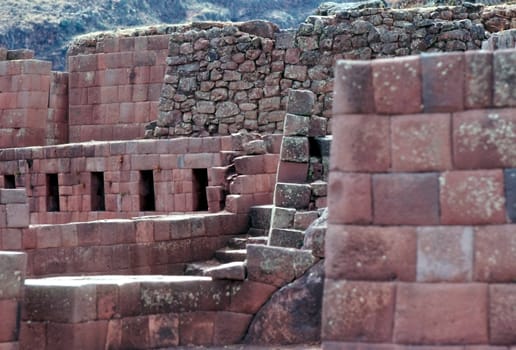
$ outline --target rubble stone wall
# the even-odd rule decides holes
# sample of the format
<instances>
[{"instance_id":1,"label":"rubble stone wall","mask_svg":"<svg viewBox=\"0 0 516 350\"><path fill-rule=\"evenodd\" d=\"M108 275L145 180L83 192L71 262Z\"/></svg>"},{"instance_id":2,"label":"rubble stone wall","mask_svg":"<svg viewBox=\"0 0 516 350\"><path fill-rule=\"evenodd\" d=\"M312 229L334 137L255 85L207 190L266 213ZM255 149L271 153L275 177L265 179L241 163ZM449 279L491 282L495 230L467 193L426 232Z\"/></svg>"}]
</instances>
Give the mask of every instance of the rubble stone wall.
<instances>
[{"instance_id":1,"label":"rubble stone wall","mask_svg":"<svg viewBox=\"0 0 516 350\"><path fill-rule=\"evenodd\" d=\"M325 349L356 348L357 343L368 343L371 348L382 348L380 344L417 345L511 345L516 341L514 329L516 314L510 306L514 298L514 243L516 238L515 193L516 96L514 92L516 49L487 52L448 53L369 61L338 61L336 71L336 93L329 193L329 225L326 240L326 279L323 304L322 337Z\"/></svg>"}]
</instances>

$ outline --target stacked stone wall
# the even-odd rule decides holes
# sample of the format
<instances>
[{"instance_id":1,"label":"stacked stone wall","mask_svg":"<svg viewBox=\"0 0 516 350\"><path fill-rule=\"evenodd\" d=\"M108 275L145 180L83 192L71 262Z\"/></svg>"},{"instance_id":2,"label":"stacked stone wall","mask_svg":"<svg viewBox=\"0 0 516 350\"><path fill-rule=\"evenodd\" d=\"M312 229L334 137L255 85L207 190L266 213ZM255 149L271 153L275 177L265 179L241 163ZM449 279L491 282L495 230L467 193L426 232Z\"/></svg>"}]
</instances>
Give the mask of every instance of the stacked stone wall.
<instances>
[{"instance_id":1,"label":"stacked stone wall","mask_svg":"<svg viewBox=\"0 0 516 350\"><path fill-rule=\"evenodd\" d=\"M514 92L516 53L515 49L490 52L473 52L426 55L372 61L339 61L336 70L336 96L329 190L329 225L326 240L326 281L324 295L322 338L326 349L356 348L357 343L368 343L368 348L379 349L386 344L405 346L511 345L516 341L514 330L516 315L511 307L514 293L513 249L515 238L515 159L516 97Z\"/></svg>"},{"instance_id":2,"label":"stacked stone wall","mask_svg":"<svg viewBox=\"0 0 516 350\"><path fill-rule=\"evenodd\" d=\"M1 47L0 52L0 112L2 119L0 130L0 147L4 148L28 146L37 146L64 143L68 142L68 74L63 72L51 72L51 62L42 61L33 59L34 53L29 50L7 50Z\"/></svg>"}]
</instances>

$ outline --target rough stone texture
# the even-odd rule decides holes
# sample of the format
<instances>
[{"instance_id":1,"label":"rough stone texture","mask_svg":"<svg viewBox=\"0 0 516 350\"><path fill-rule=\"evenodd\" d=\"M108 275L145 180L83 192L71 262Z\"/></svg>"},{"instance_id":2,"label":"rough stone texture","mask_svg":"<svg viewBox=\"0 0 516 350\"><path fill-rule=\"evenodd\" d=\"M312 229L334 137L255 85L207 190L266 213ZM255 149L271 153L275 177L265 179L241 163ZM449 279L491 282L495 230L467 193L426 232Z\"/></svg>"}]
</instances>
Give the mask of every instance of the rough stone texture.
<instances>
[{"instance_id":1,"label":"rough stone texture","mask_svg":"<svg viewBox=\"0 0 516 350\"><path fill-rule=\"evenodd\" d=\"M339 98L334 102L333 111L335 115L343 114L364 113L375 113L375 104L370 100L370 96L373 96L373 89L372 68L370 62L354 61L339 61L336 66L335 77L335 94L345 98Z\"/></svg>"},{"instance_id":2,"label":"rough stone texture","mask_svg":"<svg viewBox=\"0 0 516 350\"><path fill-rule=\"evenodd\" d=\"M244 282L233 285L231 289L231 302L229 311L243 313L252 314L256 313L277 289L276 287L272 285L246 280Z\"/></svg>"},{"instance_id":3,"label":"rough stone texture","mask_svg":"<svg viewBox=\"0 0 516 350\"><path fill-rule=\"evenodd\" d=\"M310 154L308 138L307 137L289 136L285 136L283 139L280 155L282 161L296 162L300 163L309 161Z\"/></svg>"},{"instance_id":4,"label":"rough stone texture","mask_svg":"<svg viewBox=\"0 0 516 350\"><path fill-rule=\"evenodd\" d=\"M269 229L271 221L272 209L272 205L265 205L261 206L253 206L250 210L249 214L251 227L261 229Z\"/></svg>"},{"instance_id":5,"label":"rough stone texture","mask_svg":"<svg viewBox=\"0 0 516 350\"><path fill-rule=\"evenodd\" d=\"M488 296L487 285L471 284L398 284L397 295L394 334L394 342L404 344L430 345L447 344L486 344L488 340L487 310Z\"/></svg>"},{"instance_id":6,"label":"rough stone texture","mask_svg":"<svg viewBox=\"0 0 516 350\"><path fill-rule=\"evenodd\" d=\"M515 286L508 284L504 285L500 284L492 284L489 288L489 319L490 343L500 345L513 345L516 341L516 312L513 306L516 301Z\"/></svg>"},{"instance_id":7,"label":"rough stone texture","mask_svg":"<svg viewBox=\"0 0 516 350\"><path fill-rule=\"evenodd\" d=\"M26 273L27 257L24 253L8 252L0 252L0 264L1 268L0 279L0 299L16 299L21 297L23 284Z\"/></svg>"},{"instance_id":8,"label":"rough stone texture","mask_svg":"<svg viewBox=\"0 0 516 350\"><path fill-rule=\"evenodd\" d=\"M379 174L373 175L373 208L374 216L373 223L383 225L430 225L439 223L439 193L438 174L432 173L425 174Z\"/></svg>"},{"instance_id":9,"label":"rough stone texture","mask_svg":"<svg viewBox=\"0 0 516 350\"><path fill-rule=\"evenodd\" d=\"M482 171L456 171L443 173L439 179L440 187L441 223L451 225L490 224L505 223L505 202L503 184L503 172L500 170L488 170Z\"/></svg>"},{"instance_id":10,"label":"rough stone texture","mask_svg":"<svg viewBox=\"0 0 516 350\"><path fill-rule=\"evenodd\" d=\"M484 226L476 228L475 241L474 279L478 281L500 283L508 283L516 280L516 271L510 267L516 263L516 255L513 253L516 248L516 236L514 233L514 227L510 225L492 225L490 226Z\"/></svg>"},{"instance_id":11,"label":"rough stone texture","mask_svg":"<svg viewBox=\"0 0 516 350\"><path fill-rule=\"evenodd\" d=\"M283 136L308 136L309 132L310 124L310 117L302 116L294 114L286 113L285 118L283 132Z\"/></svg>"},{"instance_id":12,"label":"rough stone texture","mask_svg":"<svg viewBox=\"0 0 516 350\"><path fill-rule=\"evenodd\" d=\"M464 103L464 55L460 53L450 53L449 55L431 54L426 54L421 56L422 77L423 85L422 91L423 95L424 112L442 112L462 110Z\"/></svg>"},{"instance_id":13,"label":"rough stone texture","mask_svg":"<svg viewBox=\"0 0 516 350\"><path fill-rule=\"evenodd\" d=\"M506 169L504 172L505 195L506 201L506 206L507 214L512 223L516 223L516 169Z\"/></svg>"},{"instance_id":14,"label":"rough stone texture","mask_svg":"<svg viewBox=\"0 0 516 350\"><path fill-rule=\"evenodd\" d=\"M315 94L309 90L292 90L288 95L287 109L287 113L303 116L311 116L312 114L316 98Z\"/></svg>"},{"instance_id":15,"label":"rough stone texture","mask_svg":"<svg viewBox=\"0 0 516 350\"><path fill-rule=\"evenodd\" d=\"M204 271L204 275L212 277L214 279L219 279L240 280L244 280L246 275L246 270L244 262L233 262L225 264L220 266L209 268Z\"/></svg>"},{"instance_id":16,"label":"rough stone texture","mask_svg":"<svg viewBox=\"0 0 516 350\"><path fill-rule=\"evenodd\" d=\"M415 229L408 227L366 227L337 225L331 224L328 228L326 239L326 273L328 277L334 279L391 281L389 280L415 281L416 275L416 246L417 238Z\"/></svg>"},{"instance_id":17,"label":"rough stone texture","mask_svg":"<svg viewBox=\"0 0 516 350\"><path fill-rule=\"evenodd\" d=\"M341 117L337 117L333 125L333 132L334 138L331 146L332 148L330 159L331 169L346 172L380 172L387 171L391 165L390 138L390 124L388 118L375 115L348 115Z\"/></svg>"},{"instance_id":18,"label":"rough stone texture","mask_svg":"<svg viewBox=\"0 0 516 350\"><path fill-rule=\"evenodd\" d=\"M516 149L514 145L516 142L516 137L514 130L516 127L516 117L513 109L488 109L486 110L473 110L455 113L453 116L453 147L455 167L461 169L484 169L516 167Z\"/></svg>"},{"instance_id":19,"label":"rough stone texture","mask_svg":"<svg viewBox=\"0 0 516 350\"><path fill-rule=\"evenodd\" d=\"M513 50L502 50L493 52L494 89L494 93L493 102L496 107L516 106L516 92L514 88L514 82L516 79L516 52Z\"/></svg>"},{"instance_id":20,"label":"rough stone texture","mask_svg":"<svg viewBox=\"0 0 516 350\"><path fill-rule=\"evenodd\" d=\"M322 321L322 341L358 341L370 343L389 342L392 337L396 288L394 284L388 283L337 281L326 277L324 289Z\"/></svg>"},{"instance_id":21,"label":"rough stone texture","mask_svg":"<svg viewBox=\"0 0 516 350\"><path fill-rule=\"evenodd\" d=\"M249 328L245 343L252 344L280 345L319 342L321 331L321 316L324 274L323 262L319 262L311 268L301 277L277 291L255 316Z\"/></svg>"},{"instance_id":22,"label":"rough stone texture","mask_svg":"<svg viewBox=\"0 0 516 350\"><path fill-rule=\"evenodd\" d=\"M449 114L420 114L418 115L412 115L396 116L391 118L392 165L392 169L397 172L422 172L448 170L452 168L451 140L450 136L451 128L451 118Z\"/></svg>"},{"instance_id":23,"label":"rough stone texture","mask_svg":"<svg viewBox=\"0 0 516 350\"><path fill-rule=\"evenodd\" d=\"M492 53L484 51L465 51L465 88L464 93L465 99L464 106L469 109L490 107L492 105L493 93L493 76Z\"/></svg>"},{"instance_id":24,"label":"rough stone texture","mask_svg":"<svg viewBox=\"0 0 516 350\"><path fill-rule=\"evenodd\" d=\"M470 227L450 227L441 226L437 227L421 227L417 228L417 282L466 282L471 281L473 272L473 229Z\"/></svg>"},{"instance_id":25,"label":"rough stone texture","mask_svg":"<svg viewBox=\"0 0 516 350\"><path fill-rule=\"evenodd\" d=\"M247 247L247 262L248 276L249 280L258 282L271 284L277 287L280 287L296 278L300 276L311 266L316 262L316 258L309 252L290 248L284 248L250 244Z\"/></svg>"},{"instance_id":26,"label":"rough stone texture","mask_svg":"<svg viewBox=\"0 0 516 350\"><path fill-rule=\"evenodd\" d=\"M316 220L306 229L304 238L303 249L311 250L314 256L324 258L325 256L325 238L327 230L328 214L328 208L326 208L318 219Z\"/></svg>"},{"instance_id":27,"label":"rough stone texture","mask_svg":"<svg viewBox=\"0 0 516 350\"><path fill-rule=\"evenodd\" d=\"M371 178L370 174L343 173L335 171L330 174L329 190L332 195L329 198L329 222L339 224L366 224L372 222L372 199Z\"/></svg>"},{"instance_id":28,"label":"rough stone texture","mask_svg":"<svg viewBox=\"0 0 516 350\"><path fill-rule=\"evenodd\" d=\"M274 228L292 228L294 220L295 213L296 215L296 210L292 208L275 207L273 210L273 215L271 227Z\"/></svg>"},{"instance_id":29,"label":"rough stone texture","mask_svg":"<svg viewBox=\"0 0 516 350\"><path fill-rule=\"evenodd\" d=\"M302 247L304 239L304 234L301 230L287 229L283 229L273 228L269 234L269 245L273 246L294 248L298 249Z\"/></svg>"},{"instance_id":30,"label":"rough stone texture","mask_svg":"<svg viewBox=\"0 0 516 350\"><path fill-rule=\"evenodd\" d=\"M293 208L298 209L307 209L310 201L311 189L309 185L295 184L277 183L276 186L275 201L275 205L281 207Z\"/></svg>"},{"instance_id":31,"label":"rough stone texture","mask_svg":"<svg viewBox=\"0 0 516 350\"><path fill-rule=\"evenodd\" d=\"M422 111L421 90L421 77L420 58L416 56L400 58L394 62L388 59L378 59L372 61L373 81L374 95L377 114L403 114L416 113Z\"/></svg>"}]
</instances>

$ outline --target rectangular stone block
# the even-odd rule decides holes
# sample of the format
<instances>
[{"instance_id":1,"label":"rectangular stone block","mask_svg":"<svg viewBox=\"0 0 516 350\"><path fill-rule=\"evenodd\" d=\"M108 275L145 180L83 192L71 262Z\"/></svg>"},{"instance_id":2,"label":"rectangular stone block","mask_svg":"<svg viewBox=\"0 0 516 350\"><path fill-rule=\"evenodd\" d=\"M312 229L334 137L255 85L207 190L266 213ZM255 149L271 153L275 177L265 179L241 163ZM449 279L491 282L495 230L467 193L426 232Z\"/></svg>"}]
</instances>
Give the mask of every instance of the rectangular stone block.
<instances>
[{"instance_id":1,"label":"rectangular stone block","mask_svg":"<svg viewBox=\"0 0 516 350\"><path fill-rule=\"evenodd\" d=\"M29 205L27 204L7 204L6 207L7 223L7 227L14 228L24 228L29 226L30 222L30 218Z\"/></svg>"},{"instance_id":2,"label":"rectangular stone block","mask_svg":"<svg viewBox=\"0 0 516 350\"><path fill-rule=\"evenodd\" d=\"M368 174L356 174L333 171L330 175L329 188L329 222L341 224L366 224L372 222L372 203L371 176Z\"/></svg>"},{"instance_id":3,"label":"rectangular stone block","mask_svg":"<svg viewBox=\"0 0 516 350\"><path fill-rule=\"evenodd\" d=\"M377 59L372 61L373 83L376 113L381 114L404 114L417 113L421 111L423 107L421 97L421 77L420 56L408 56L395 59Z\"/></svg>"},{"instance_id":4,"label":"rectangular stone block","mask_svg":"<svg viewBox=\"0 0 516 350\"><path fill-rule=\"evenodd\" d=\"M464 106L464 53L433 53L431 54L422 54L421 59L422 88L424 112L449 112L462 111Z\"/></svg>"},{"instance_id":5,"label":"rectangular stone block","mask_svg":"<svg viewBox=\"0 0 516 350\"><path fill-rule=\"evenodd\" d=\"M27 261L27 257L25 253L9 252L0 252L0 268L2 272L0 275L0 299L17 299L21 297L23 292L22 288L23 286L26 271Z\"/></svg>"},{"instance_id":6,"label":"rectangular stone block","mask_svg":"<svg viewBox=\"0 0 516 350\"><path fill-rule=\"evenodd\" d=\"M282 247L295 248L300 249L303 244L304 236L303 231L292 229L286 229L272 228L269 234L269 245L274 246Z\"/></svg>"},{"instance_id":7,"label":"rectangular stone block","mask_svg":"<svg viewBox=\"0 0 516 350\"><path fill-rule=\"evenodd\" d=\"M394 333L393 338L396 343L416 345L463 344L488 344L488 289L486 284L419 284L399 284L397 292Z\"/></svg>"},{"instance_id":8,"label":"rectangular stone block","mask_svg":"<svg viewBox=\"0 0 516 350\"><path fill-rule=\"evenodd\" d=\"M514 87L514 83L516 80L516 52L513 50L497 50L493 52L493 65L494 81L493 104L497 107L516 106L516 90Z\"/></svg>"},{"instance_id":9,"label":"rectangular stone block","mask_svg":"<svg viewBox=\"0 0 516 350\"><path fill-rule=\"evenodd\" d=\"M307 137L299 136L285 136L282 143L280 155L280 159L283 161L296 162L300 163L309 161L310 153L309 143Z\"/></svg>"},{"instance_id":10,"label":"rectangular stone block","mask_svg":"<svg viewBox=\"0 0 516 350\"><path fill-rule=\"evenodd\" d=\"M305 116L294 114L287 113L284 120L283 133L284 136L308 136L309 132L311 118Z\"/></svg>"},{"instance_id":11,"label":"rectangular stone block","mask_svg":"<svg viewBox=\"0 0 516 350\"><path fill-rule=\"evenodd\" d=\"M473 253L474 249L473 244L474 239L473 228L469 227L453 226L435 226L431 227L417 227L417 282L466 282L471 281L473 273Z\"/></svg>"},{"instance_id":12,"label":"rectangular stone block","mask_svg":"<svg viewBox=\"0 0 516 350\"><path fill-rule=\"evenodd\" d=\"M235 169L238 174L248 175L252 175L264 173L265 171L264 166L265 168L265 155L256 155L252 156L242 156L234 158Z\"/></svg>"},{"instance_id":13,"label":"rectangular stone block","mask_svg":"<svg viewBox=\"0 0 516 350\"><path fill-rule=\"evenodd\" d=\"M299 184L277 183L275 191L275 205L281 207L300 209L304 209L308 208L310 202L311 190L310 186L303 184Z\"/></svg>"},{"instance_id":14,"label":"rectangular stone block","mask_svg":"<svg viewBox=\"0 0 516 350\"><path fill-rule=\"evenodd\" d=\"M513 306L516 301L516 286L509 284L493 284L489 286L489 325L490 335L489 340L490 344L503 345L511 345L516 343L516 311Z\"/></svg>"},{"instance_id":15,"label":"rectangular stone block","mask_svg":"<svg viewBox=\"0 0 516 350\"><path fill-rule=\"evenodd\" d=\"M331 224L328 228L326 236L326 274L328 278L337 279L383 281L399 280L404 281L415 281L416 275L416 252L417 236L414 228L406 227L370 227L335 225Z\"/></svg>"},{"instance_id":16,"label":"rectangular stone block","mask_svg":"<svg viewBox=\"0 0 516 350\"><path fill-rule=\"evenodd\" d=\"M47 349L100 349L104 347L106 337L108 321L95 321L93 322L89 322L72 324L64 323L49 323L47 327Z\"/></svg>"},{"instance_id":17,"label":"rectangular stone block","mask_svg":"<svg viewBox=\"0 0 516 350\"><path fill-rule=\"evenodd\" d=\"M27 197L26 190L24 189L0 189L0 204L12 204L16 203L21 204L27 203Z\"/></svg>"},{"instance_id":18,"label":"rectangular stone block","mask_svg":"<svg viewBox=\"0 0 516 350\"><path fill-rule=\"evenodd\" d=\"M342 341L376 343L386 343L391 342L394 319L394 311L396 295L396 286L392 283L362 282L339 281L327 278L325 281L323 303L321 339L323 342L330 341Z\"/></svg>"},{"instance_id":19,"label":"rectangular stone block","mask_svg":"<svg viewBox=\"0 0 516 350\"><path fill-rule=\"evenodd\" d=\"M331 146L331 151L330 162L332 170L336 170L352 172L384 172L389 170L391 164L390 139L390 127L389 118L383 117L376 115L344 115L346 116L336 117L332 125L333 129L333 140Z\"/></svg>"},{"instance_id":20,"label":"rectangular stone block","mask_svg":"<svg viewBox=\"0 0 516 350\"><path fill-rule=\"evenodd\" d=\"M516 118L515 109L489 109L485 110L473 110L457 113L453 115L453 130L452 134L453 140L454 163L456 168L463 169L486 169L508 167L516 167L516 134L512 131L516 126Z\"/></svg>"},{"instance_id":21,"label":"rectangular stone block","mask_svg":"<svg viewBox=\"0 0 516 350\"><path fill-rule=\"evenodd\" d=\"M419 114L417 115L393 116L391 122L392 171L401 172L422 172L448 170L452 168L452 153L450 133L451 133L451 119L450 114Z\"/></svg>"},{"instance_id":22,"label":"rectangular stone block","mask_svg":"<svg viewBox=\"0 0 516 350\"><path fill-rule=\"evenodd\" d=\"M298 162L284 161L280 161L277 168L278 170L278 174L277 181L287 183L302 183L306 182L308 176L309 166L309 162L304 162L300 163Z\"/></svg>"},{"instance_id":23,"label":"rectangular stone block","mask_svg":"<svg viewBox=\"0 0 516 350\"><path fill-rule=\"evenodd\" d=\"M9 342L13 342L18 340L19 322L18 318L19 308L19 303L16 299L2 300L0 298L0 343Z\"/></svg>"},{"instance_id":24,"label":"rectangular stone block","mask_svg":"<svg viewBox=\"0 0 516 350\"><path fill-rule=\"evenodd\" d=\"M372 181L373 185L373 212L374 214L373 223L383 225L434 225L439 223L439 186L437 173L427 173L425 174L381 174L373 175Z\"/></svg>"},{"instance_id":25,"label":"rectangular stone block","mask_svg":"<svg viewBox=\"0 0 516 350\"><path fill-rule=\"evenodd\" d=\"M311 116L316 98L315 94L309 90L294 90L289 90L287 106L287 113L296 114L302 116Z\"/></svg>"},{"instance_id":26,"label":"rectangular stone block","mask_svg":"<svg viewBox=\"0 0 516 350\"><path fill-rule=\"evenodd\" d=\"M366 114L375 112L373 78L371 63L370 61L346 61L342 60L337 62L335 69L334 95L333 110L333 115L352 114L362 113Z\"/></svg>"},{"instance_id":27,"label":"rectangular stone block","mask_svg":"<svg viewBox=\"0 0 516 350\"><path fill-rule=\"evenodd\" d=\"M506 219L505 214L505 203L503 179L503 174L502 170L480 170L476 171L455 171L442 173L439 179L440 187L441 224L451 225L494 224L498 224L505 223Z\"/></svg>"},{"instance_id":28,"label":"rectangular stone block","mask_svg":"<svg viewBox=\"0 0 516 350\"><path fill-rule=\"evenodd\" d=\"M464 104L465 108L469 109L480 108L487 108L492 106L493 90L493 57L492 52L488 51L473 50L465 52L465 76L464 95L465 99Z\"/></svg>"},{"instance_id":29,"label":"rectangular stone block","mask_svg":"<svg viewBox=\"0 0 516 350\"><path fill-rule=\"evenodd\" d=\"M516 271L510 267L516 265L516 255L513 253L516 248L516 233L513 225L490 225L488 226L481 226L476 228L475 237L474 279L477 281L500 283L508 283L516 280Z\"/></svg>"}]
</instances>

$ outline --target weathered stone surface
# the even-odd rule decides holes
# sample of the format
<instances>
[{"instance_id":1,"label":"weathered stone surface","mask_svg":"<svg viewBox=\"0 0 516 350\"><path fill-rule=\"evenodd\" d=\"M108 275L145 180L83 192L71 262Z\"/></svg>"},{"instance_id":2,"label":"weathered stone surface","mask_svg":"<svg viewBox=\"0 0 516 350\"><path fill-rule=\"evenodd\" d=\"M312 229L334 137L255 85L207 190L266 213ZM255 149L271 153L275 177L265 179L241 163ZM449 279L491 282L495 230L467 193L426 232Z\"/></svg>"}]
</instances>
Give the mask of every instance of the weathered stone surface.
<instances>
[{"instance_id":1,"label":"weathered stone surface","mask_svg":"<svg viewBox=\"0 0 516 350\"><path fill-rule=\"evenodd\" d=\"M242 280L246 279L245 278L246 272L246 266L245 262L231 262L204 270L204 275L211 277L214 279Z\"/></svg>"},{"instance_id":2,"label":"weathered stone surface","mask_svg":"<svg viewBox=\"0 0 516 350\"><path fill-rule=\"evenodd\" d=\"M294 220L295 213L296 215L296 210L292 208L275 207L272 212L273 213L272 220L272 228L292 228Z\"/></svg>"},{"instance_id":3,"label":"weathered stone surface","mask_svg":"<svg viewBox=\"0 0 516 350\"><path fill-rule=\"evenodd\" d=\"M261 206L255 206L251 207L249 215L250 215L251 227L261 229L269 229L271 221L272 210L273 210L271 205L265 205Z\"/></svg>"},{"instance_id":4,"label":"weathered stone surface","mask_svg":"<svg viewBox=\"0 0 516 350\"><path fill-rule=\"evenodd\" d=\"M310 155L309 142L307 137L299 136L285 136L282 143L280 156L282 161L297 162L301 163L304 162L308 162Z\"/></svg>"},{"instance_id":5,"label":"weathered stone surface","mask_svg":"<svg viewBox=\"0 0 516 350\"><path fill-rule=\"evenodd\" d=\"M302 231L293 229L284 229L274 228L270 231L269 238L269 245L274 246L282 247L297 248L297 249L301 248L304 239L304 235Z\"/></svg>"},{"instance_id":6,"label":"weathered stone surface","mask_svg":"<svg viewBox=\"0 0 516 350\"><path fill-rule=\"evenodd\" d=\"M516 169L506 169L504 172L505 194L506 202L507 214L510 220L514 223L516 223Z\"/></svg>"},{"instance_id":7,"label":"weathered stone surface","mask_svg":"<svg viewBox=\"0 0 516 350\"><path fill-rule=\"evenodd\" d=\"M243 146L244 150L247 155L256 155L263 154L267 153L267 148L266 144L264 140L253 140L243 144Z\"/></svg>"},{"instance_id":8,"label":"weathered stone surface","mask_svg":"<svg viewBox=\"0 0 516 350\"><path fill-rule=\"evenodd\" d=\"M516 52L513 50L510 51L506 50L498 50L493 53L494 88L493 102L496 107L512 106L516 106L516 89L514 89L514 82L516 79Z\"/></svg>"},{"instance_id":9,"label":"weathered stone surface","mask_svg":"<svg viewBox=\"0 0 516 350\"><path fill-rule=\"evenodd\" d=\"M492 104L493 75L492 54L491 52L483 51L466 51L465 56L465 107L469 109L476 108L483 108L490 107Z\"/></svg>"},{"instance_id":10,"label":"weathered stone surface","mask_svg":"<svg viewBox=\"0 0 516 350\"><path fill-rule=\"evenodd\" d=\"M311 189L309 185L280 183L276 183L275 204L276 206L299 209L307 209L310 201Z\"/></svg>"},{"instance_id":11,"label":"weathered stone surface","mask_svg":"<svg viewBox=\"0 0 516 350\"><path fill-rule=\"evenodd\" d=\"M499 345L506 344L514 344L516 341L516 313L513 306L516 301L515 286L510 284L493 284L489 286L489 319L490 343Z\"/></svg>"},{"instance_id":12,"label":"weathered stone surface","mask_svg":"<svg viewBox=\"0 0 516 350\"><path fill-rule=\"evenodd\" d=\"M308 136L310 123L310 118L301 115L286 113L284 121L284 130L283 134L286 136Z\"/></svg>"},{"instance_id":13,"label":"weathered stone surface","mask_svg":"<svg viewBox=\"0 0 516 350\"><path fill-rule=\"evenodd\" d=\"M309 90L290 90L289 92L287 106L287 112L293 114L304 116L311 116L316 98L315 94Z\"/></svg>"},{"instance_id":14,"label":"weathered stone surface","mask_svg":"<svg viewBox=\"0 0 516 350\"><path fill-rule=\"evenodd\" d=\"M324 274L323 262L319 262L311 268L300 278L277 291L255 316L250 326L245 340L246 344L264 344L269 345L276 344L280 345L318 342L320 338L320 327Z\"/></svg>"},{"instance_id":15,"label":"weathered stone surface","mask_svg":"<svg viewBox=\"0 0 516 350\"><path fill-rule=\"evenodd\" d=\"M316 258L309 252L290 248L274 247L251 244L247 246L247 260L248 276L249 280L258 282L271 284L275 286L280 287L296 278L300 276L311 266L316 262Z\"/></svg>"},{"instance_id":16,"label":"weathered stone surface","mask_svg":"<svg viewBox=\"0 0 516 350\"><path fill-rule=\"evenodd\" d=\"M317 220L316 220L306 229L304 238L303 249L311 250L314 256L324 258L325 256L325 238L327 229L328 215L328 209L326 208Z\"/></svg>"},{"instance_id":17,"label":"weathered stone surface","mask_svg":"<svg viewBox=\"0 0 516 350\"><path fill-rule=\"evenodd\" d=\"M27 258L26 254L14 252L0 252L0 264L1 268L0 279L0 299L16 299L21 297L26 270Z\"/></svg>"}]
</instances>

